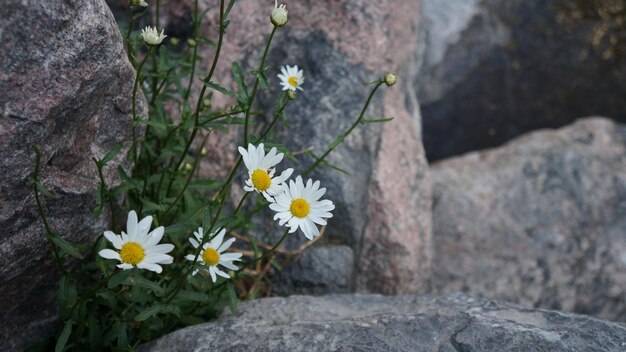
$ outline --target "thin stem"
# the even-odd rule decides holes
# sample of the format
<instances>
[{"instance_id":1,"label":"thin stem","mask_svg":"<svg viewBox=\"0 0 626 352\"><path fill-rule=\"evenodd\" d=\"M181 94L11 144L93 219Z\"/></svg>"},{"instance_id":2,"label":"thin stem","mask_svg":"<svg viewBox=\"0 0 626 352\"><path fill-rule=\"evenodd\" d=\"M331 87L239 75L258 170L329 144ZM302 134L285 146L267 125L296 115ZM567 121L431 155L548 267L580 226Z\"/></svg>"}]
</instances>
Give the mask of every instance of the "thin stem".
<instances>
[{"instance_id":1,"label":"thin stem","mask_svg":"<svg viewBox=\"0 0 626 352\"><path fill-rule=\"evenodd\" d=\"M260 136L255 142L254 144L258 144L259 142L263 140L264 137L268 134L275 124L280 116L281 116L286 106L289 101L289 99L287 99L283 105L275 112L273 120L271 122L267 128Z\"/></svg>"},{"instance_id":2,"label":"thin stem","mask_svg":"<svg viewBox=\"0 0 626 352\"><path fill-rule=\"evenodd\" d=\"M176 165L175 170L178 170L184 161L187 154L199 129L199 116L202 106L203 99L208 85L203 84L196 106L195 112L193 116L194 120L194 127L190 137L181 155L180 159ZM212 77L214 73L220 54L223 40L223 36L225 32L224 23L224 0L220 0L220 19L218 43L211 67L205 79L208 83ZM173 182L173 178L168 185L166 196L170 193Z\"/></svg>"},{"instance_id":3,"label":"thin stem","mask_svg":"<svg viewBox=\"0 0 626 352\"><path fill-rule=\"evenodd\" d=\"M362 120L367 109L375 93L379 87L383 84L383 80L379 80L373 88L368 97L364 106L355 122L352 125L340 138L341 141L347 137L356 127ZM340 143L336 143L334 142L321 157L318 158L303 174L303 176L306 176L318 166Z\"/></svg>"},{"instance_id":4,"label":"thin stem","mask_svg":"<svg viewBox=\"0 0 626 352\"><path fill-rule=\"evenodd\" d=\"M150 55L154 47L150 47L148 53L140 63L137 69L136 77L132 93L132 129L132 154L135 167L138 162L137 144L136 127L137 114L136 116L136 106L137 104L136 97L139 85L141 72L143 66L146 62Z\"/></svg>"},{"instance_id":5,"label":"thin stem","mask_svg":"<svg viewBox=\"0 0 626 352\"><path fill-rule=\"evenodd\" d=\"M133 65L133 67L135 63L132 54L131 37L132 29L134 26L134 19L132 13L132 6L128 5L128 17L129 21L128 28L125 38L127 49L127 53L129 60Z\"/></svg>"},{"instance_id":6,"label":"thin stem","mask_svg":"<svg viewBox=\"0 0 626 352\"><path fill-rule=\"evenodd\" d=\"M40 163L41 153L38 147L36 145L34 148L36 156L35 157L35 169L33 175L33 187L36 204L38 212L44 226L46 233L46 238L49 242L53 250L53 253L58 266L63 273L66 273L63 263L63 261L54 243L51 239L55 235L52 231L50 227L44 212L41 204L39 195L39 191L35 182L39 182L38 178L39 176Z\"/></svg>"},{"instance_id":7,"label":"thin stem","mask_svg":"<svg viewBox=\"0 0 626 352\"><path fill-rule=\"evenodd\" d=\"M257 76L254 84L251 96L248 100L248 104L245 115L244 140L244 146L247 146L248 142L248 128L250 112L256 95L259 83L259 77ZM274 26L272 31L266 43L266 44L257 73L259 74L263 72L266 58L273 37L278 28L278 27Z\"/></svg>"},{"instance_id":8,"label":"thin stem","mask_svg":"<svg viewBox=\"0 0 626 352\"><path fill-rule=\"evenodd\" d=\"M193 31L193 38L195 42L192 57L192 66L187 89L184 95L184 100L187 101L189 97L192 86L194 76L195 72L196 62L196 58L198 46L197 35L197 31L201 21L198 17L198 0L194 0L194 8Z\"/></svg>"}]
</instances>

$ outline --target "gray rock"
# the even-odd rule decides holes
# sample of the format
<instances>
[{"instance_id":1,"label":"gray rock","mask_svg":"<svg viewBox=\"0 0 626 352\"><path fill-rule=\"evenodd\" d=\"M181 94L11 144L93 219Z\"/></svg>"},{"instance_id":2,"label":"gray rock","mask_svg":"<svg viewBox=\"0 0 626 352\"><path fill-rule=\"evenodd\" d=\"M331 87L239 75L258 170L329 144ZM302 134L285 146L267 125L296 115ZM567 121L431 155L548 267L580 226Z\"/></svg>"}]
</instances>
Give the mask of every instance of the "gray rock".
<instances>
[{"instance_id":1,"label":"gray rock","mask_svg":"<svg viewBox=\"0 0 626 352\"><path fill-rule=\"evenodd\" d=\"M561 127L582 116L609 116L626 122L626 111L623 97L626 93L626 58L623 54L624 20L618 9L624 4L603 1L567 0L423 0L420 9L420 41L422 48L419 74L415 81L423 119L425 149L430 160L436 160L474 150L500 145L514 137L535 129Z\"/></svg>"},{"instance_id":2,"label":"gray rock","mask_svg":"<svg viewBox=\"0 0 626 352\"><path fill-rule=\"evenodd\" d=\"M354 254L351 247L343 245L326 245L328 246L314 247L310 248L304 251L299 259L297 257L294 264L287 263L285 269L279 273L276 278L272 283L272 292L281 295L289 293L304 294L348 293L354 285L351 280L354 276Z\"/></svg>"},{"instance_id":3,"label":"gray rock","mask_svg":"<svg viewBox=\"0 0 626 352\"><path fill-rule=\"evenodd\" d=\"M471 294L520 303L527 306L578 312L617 321L626 321L626 127L602 118L590 118L561 129L534 132L497 149L472 153L435 164L433 168L434 188L434 235L435 240L434 289L446 292L462 291Z\"/></svg>"},{"instance_id":4,"label":"gray rock","mask_svg":"<svg viewBox=\"0 0 626 352\"><path fill-rule=\"evenodd\" d=\"M264 299L241 304L238 316L226 312L217 321L181 329L139 348L140 352L161 351L278 351L429 351L438 352L553 351L623 351L626 347L626 326L582 316L552 311L527 309L516 305L476 299L458 294L443 296L400 296L392 297L353 294L316 297L302 296Z\"/></svg>"},{"instance_id":5,"label":"gray rock","mask_svg":"<svg viewBox=\"0 0 626 352\"><path fill-rule=\"evenodd\" d=\"M280 91L276 75L282 65L297 65L304 70L305 82L296 100L287 106L288 132L279 122L274 141L286 144L294 152L312 149L318 155L354 122L360 111L370 89L364 82L380 77L387 71L398 72L398 83L390 88L383 86L375 96L366 116L372 118L391 116L396 118L388 124L371 124L360 126L327 160L351 174L345 175L330 169L321 169L310 175L328 189L326 196L337 205L325 233L325 240L330 243L349 246L354 254L353 268L340 281L349 283L349 290L391 293L426 291L429 285L431 252L431 181L421 141L421 122L412 82L417 74L416 57L418 49L416 40L418 1L308 1L288 2L289 23L275 34L268 58L270 91L261 94L259 105L267 112L252 121L258 126L270 122L275 97ZM218 65L214 81L236 90L230 70L230 60L240 61L246 73L258 65L265 41L272 28L268 19L273 3L248 0L236 1L221 56L224 64ZM243 142L240 130L225 136L211 137L208 157L200 167L205 174L220 177L230 168L236 156L236 146ZM171 0L161 8L161 27L183 37L189 36L190 1ZM273 244L283 232L267 213L254 237ZM213 1L201 0L200 8L209 8L201 31L214 39L218 10ZM213 57L213 48L202 47L199 68L208 68ZM314 161L311 156L301 154L294 176L304 171ZM288 237L286 248L296 247L307 241L300 232ZM233 104L219 93L213 98L216 106ZM293 279L311 278L320 268L309 268L309 275L302 275ZM236 203L243 192L236 185L233 197ZM311 287L319 285L319 279L300 284ZM120 0L108 0L119 9ZM325 273L329 278L340 273ZM252 78L248 75L248 85L252 86ZM322 261L322 256L309 263ZM201 87L197 79L196 92Z\"/></svg>"},{"instance_id":6,"label":"gray rock","mask_svg":"<svg viewBox=\"0 0 626 352\"><path fill-rule=\"evenodd\" d=\"M55 200L43 200L51 227L70 241L86 241L106 227L107 218L96 219L92 217L98 180L97 170L91 157L103 157L118 141L126 142L126 146L105 172L105 178L110 185L115 179L117 165L123 162L130 138L130 98L134 74L123 50L121 37L110 11L103 0L67 1L26 1L8 0L0 6L0 105L2 114L0 124L0 261L0 350L21 350L26 342L34 342L42 336L55 331L57 279L60 273L56 266L41 222L36 212L32 185L29 178L34 168L33 145L40 145L43 154L41 178L46 187L61 197ZM142 104L139 111L145 111Z\"/></svg>"}]
</instances>

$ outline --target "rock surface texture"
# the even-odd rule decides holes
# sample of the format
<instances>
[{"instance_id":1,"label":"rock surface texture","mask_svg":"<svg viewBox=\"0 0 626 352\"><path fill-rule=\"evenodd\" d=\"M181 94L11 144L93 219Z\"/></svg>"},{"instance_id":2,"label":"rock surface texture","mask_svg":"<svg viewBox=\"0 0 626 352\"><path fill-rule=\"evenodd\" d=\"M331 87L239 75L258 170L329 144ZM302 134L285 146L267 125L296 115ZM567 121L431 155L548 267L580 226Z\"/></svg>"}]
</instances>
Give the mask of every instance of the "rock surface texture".
<instances>
[{"instance_id":1,"label":"rock surface texture","mask_svg":"<svg viewBox=\"0 0 626 352\"><path fill-rule=\"evenodd\" d=\"M474 150L496 146L531 130L564 126L583 116L608 116L626 122L626 111L623 98L626 92L626 58L623 54L624 3L619 1L557 0L423 0L421 4L419 41L422 47L419 74L415 82L423 118L424 142L429 160L436 160Z\"/></svg>"},{"instance_id":2,"label":"rock surface texture","mask_svg":"<svg viewBox=\"0 0 626 352\"><path fill-rule=\"evenodd\" d=\"M572 311L618 321L626 321L626 127L602 118L589 118L555 131L537 131L496 149L472 153L436 164L433 168L434 188L434 236L435 240L434 289L447 292L460 291L535 307Z\"/></svg>"},{"instance_id":3,"label":"rock surface texture","mask_svg":"<svg viewBox=\"0 0 626 352\"><path fill-rule=\"evenodd\" d=\"M0 350L18 351L47 333L55 332L57 268L41 222L36 211L32 183L28 180L35 166L33 146L39 145L42 152L42 180L46 187L61 197L54 200L43 200L51 227L69 241L85 241L101 231L106 221L92 218L95 201L93 196L98 184L98 173L91 158L104 156L117 142L130 140L130 98L134 72L126 57L115 21L104 0L63 1L59 0L35 1L8 0L0 6L0 105L2 115L0 121L0 278ZM124 149L105 171L105 179L110 183L114 180L115 168L121 161Z\"/></svg>"},{"instance_id":4,"label":"rock surface texture","mask_svg":"<svg viewBox=\"0 0 626 352\"><path fill-rule=\"evenodd\" d=\"M334 139L349 128L358 115L371 88L362 83L380 77L387 71L398 72L399 82L391 88L383 86L375 96L366 116L370 118L395 117L391 123L362 125L328 158L329 162L347 171L349 176L330 169L321 169L310 175L328 189L326 196L337 205L325 234L325 239L316 244L330 248L308 254L308 264L330 259L328 270L300 265L298 269L284 272L279 282L297 282L317 293L363 291L386 293L418 292L428 290L431 258L431 181L421 141L421 123L413 86L416 73L416 62L419 1L317 1L288 1L289 23L275 34L268 56L270 90L261 93L259 107L267 112L253 121L257 126L269 122L280 87L276 75L281 65L296 65L304 70L304 84L296 100L287 106L288 132L280 123L275 140L287 145L291 151L313 150L319 156ZM239 0L233 8L216 75L217 83L235 88L230 71L231 60L240 61L246 72L258 67L265 42L272 28L268 18L274 3L252 0ZM191 34L190 20L193 3L188 1L172 0L161 8L161 25L167 33L184 39ZM227 170L234 160L236 148L241 142L242 134L212 138L208 162ZM215 1L201 0L199 8L208 10L201 31L214 40L218 9ZM272 244L283 234L274 221L266 221L255 236ZM200 68L208 68L213 57L213 48L202 48ZM291 249L307 241L299 231L287 239L286 246ZM305 154L300 163L291 165L296 169L294 177L313 163L313 159ZM346 250L353 252L346 257L326 256ZM289 285L280 285L284 294L293 293ZM110 0L115 10L121 8L118 0ZM247 75L248 85L252 86L252 76ZM291 277L292 273L303 273L307 274Z\"/></svg>"},{"instance_id":5,"label":"rock surface texture","mask_svg":"<svg viewBox=\"0 0 626 352\"><path fill-rule=\"evenodd\" d=\"M626 347L626 326L577 315L541 310L526 309L516 305L474 299L460 294L444 296L402 296L354 295L315 296L294 296L287 298L269 298L242 304L238 315L224 314L215 322L189 327L170 334L139 348L141 352L158 351L162 352L243 351L422 351L442 352L545 351L555 352L576 351L599 352L624 351Z\"/></svg>"}]
</instances>

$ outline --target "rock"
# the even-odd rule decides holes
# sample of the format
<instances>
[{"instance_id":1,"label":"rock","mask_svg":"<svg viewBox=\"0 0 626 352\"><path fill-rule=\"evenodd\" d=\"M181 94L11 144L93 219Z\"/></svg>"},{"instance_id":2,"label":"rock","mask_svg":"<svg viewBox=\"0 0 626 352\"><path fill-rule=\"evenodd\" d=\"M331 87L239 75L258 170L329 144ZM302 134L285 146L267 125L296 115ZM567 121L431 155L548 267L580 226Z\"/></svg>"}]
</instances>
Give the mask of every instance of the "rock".
<instances>
[{"instance_id":1,"label":"rock","mask_svg":"<svg viewBox=\"0 0 626 352\"><path fill-rule=\"evenodd\" d=\"M105 178L110 185L115 179L117 165L121 164L127 169L128 165L123 162L130 138L130 100L134 71L127 60L117 26L106 4L100 0L76 1L23 1L9 0L0 7L0 92L1 115L0 126L0 226L3 230L0 234L0 338L3 342L0 350L22 350L25 346L50 333L56 333L55 319L57 282L60 272L56 266L35 206L32 183L28 180L35 167L33 145L39 145L42 151L42 180L46 187L60 196L57 200L43 200L50 226L68 241L85 242L105 228L107 217L96 219L92 217L98 180L97 170L91 158L102 157L117 143L123 141L126 146L105 171ZM142 104L139 111L145 111Z\"/></svg>"},{"instance_id":2,"label":"rock","mask_svg":"<svg viewBox=\"0 0 626 352\"><path fill-rule=\"evenodd\" d=\"M435 164L433 168L434 188L434 235L435 241L434 290L446 292L462 291L474 295L515 302L528 306L577 312L617 321L626 321L626 185L626 127L602 118L588 118L559 130L537 131L496 149L472 153Z\"/></svg>"},{"instance_id":3,"label":"rock","mask_svg":"<svg viewBox=\"0 0 626 352\"><path fill-rule=\"evenodd\" d=\"M577 0L530 1L520 0L424 0L421 7L420 38L422 49L419 74L415 82L423 118L424 144L429 160L437 160L470 151L500 145L514 137L535 129L560 127L569 124L579 117L597 115L613 117L620 121L626 121L623 97L626 91L626 56L621 55L624 47L623 3Z\"/></svg>"},{"instance_id":4,"label":"rock","mask_svg":"<svg viewBox=\"0 0 626 352\"><path fill-rule=\"evenodd\" d=\"M283 271L278 274L271 287L273 293L281 295L286 295L291 293L300 294L322 294L330 292L337 293L344 293L349 292L354 285L351 279L354 278L354 254L351 247L343 245L328 245L319 247L318 246L309 248L302 253L301 257L296 260L293 264L288 263Z\"/></svg>"},{"instance_id":5,"label":"rock","mask_svg":"<svg viewBox=\"0 0 626 352\"><path fill-rule=\"evenodd\" d=\"M285 298L268 298L241 304L239 315L223 314L217 321L180 329L138 349L142 352L159 351L254 351L431 351L443 352L470 351L474 352L511 351L605 351L623 351L626 346L626 325L607 322L584 316L551 311L527 309L516 305L476 299L459 294L440 296L388 296L351 294L316 297L296 296Z\"/></svg>"},{"instance_id":6,"label":"rock","mask_svg":"<svg viewBox=\"0 0 626 352\"><path fill-rule=\"evenodd\" d=\"M395 118L391 123L360 126L329 158L329 162L347 171L349 176L327 169L318 170L311 175L329 189L326 195L337 207L326 231L325 242L350 247L354 254L353 268L345 271L345 276L326 286L338 288L349 282L348 290L392 293L425 291L428 287L431 255L431 181L421 142L421 123L412 83L416 74L417 44L414 37L418 27L416 14L419 2L413 0L368 2L358 1L308 1L288 2L289 23L275 34L268 57L270 91L261 93L259 107L267 112L253 122L259 123L270 122L275 96L281 91L276 76L281 65L297 65L304 70L304 89L286 109L289 131L279 123L275 140L285 144L293 151L312 149L318 156L341 133L349 128L358 115L370 89L363 82L381 77L387 71L398 72L399 83L390 88L383 86L374 98L366 116L372 118L391 116ZM219 84L236 89L230 71L230 61L240 61L246 73L258 66L265 41L272 28L268 19L273 3L248 0L237 1L232 11L215 79ZM161 27L185 38L191 34L190 20L192 7L188 1L172 0L161 8ZM228 151L232 153L217 153L206 161L219 167L203 165L205 173L221 176L219 169L228 170L236 157L235 148L242 140L241 130L219 138L211 137L209 150ZM215 40L218 10L213 1L199 1L201 9L209 8L201 31ZM262 223L256 237L273 244L283 232L271 219ZM213 57L213 48L202 47L200 68L208 68ZM287 239L286 248L295 248L306 241L300 232ZM290 164L301 174L314 160L305 154L301 162ZM217 106L232 103L216 93L214 102ZM293 279L301 280L319 272L320 268L309 268L309 273ZM313 287L320 283L318 278L312 282L301 282L302 286ZM310 258L310 263L319 262L323 258ZM119 0L110 0L111 4L119 7ZM241 195L240 191L233 196L236 203ZM252 77L247 75L248 85L252 86ZM336 277L337 273L327 273L328 277ZM304 266L293 272L303 273ZM200 86L196 79L196 95Z\"/></svg>"}]
</instances>

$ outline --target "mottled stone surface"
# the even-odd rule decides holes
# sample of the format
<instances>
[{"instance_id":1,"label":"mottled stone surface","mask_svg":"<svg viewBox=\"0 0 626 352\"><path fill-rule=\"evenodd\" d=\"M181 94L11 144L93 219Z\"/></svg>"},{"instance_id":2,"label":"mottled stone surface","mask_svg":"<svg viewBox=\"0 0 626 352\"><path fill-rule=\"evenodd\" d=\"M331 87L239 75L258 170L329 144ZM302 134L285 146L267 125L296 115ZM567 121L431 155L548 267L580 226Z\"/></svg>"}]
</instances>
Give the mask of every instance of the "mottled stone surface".
<instances>
[{"instance_id":1,"label":"mottled stone surface","mask_svg":"<svg viewBox=\"0 0 626 352\"><path fill-rule=\"evenodd\" d=\"M602 118L588 118L561 129L534 132L496 149L472 153L435 164L433 168L434 188L434 241L435 245L434 286L436 290L450 292L457 291L520 303L527 306L578 312L618 321L626 321L626 127Z\"/></svg>"},{"instance_id":2,"label":"mottled stone surface","mask_svg":"<svg viewBox=\"0 0 626 352\"><path fill-rule=\"evenodd\" d=\"M104 156L117 142L130 140L130 100L134 71L126 59L121 38L109 9L103 0L73 1L24 1L8 0L0 6L0 105L2 115L0 121L0 253L0 350L21 350L26 342L34 342L43 335L54 331L56 284L59 273L36 211L32 185L28 180L34 168L33 145L39 145L42 151L42 179L47 188L59 195L58 200L44 200L50 226L71 241L85 241L105 227L105 219L94 219L91 214L95 204L94 193L98 185L97 170L91 158ZM106 181L113 182L116 168L125 154L123 150L105 172Z\"/></svg>"},{"instance_id":3,"label":"mottled stone surface","mask_svg":"<svg viewBox=\"0 0 626 352\"><path fill-rule=\"evenodd\" d=\"M626 58L623 54L624 43L620 41L612 42L611 34L616 31L615 39L624 38L623 1L553 0L422 0L419 39L423 53L420 57L420 68L415 83L422 111L424 131L424 145L430 160L436 160L474 150L496 146L533 129L562 127L583 116L607 116L626 122L626 105L623 98L626 92ZM611 16L622 16L621 23ZM618 52L611 52L612 47L616 47Z\"/></svg>"},{"instance_id":4,"label":"mottled stone surface","mask_svg":"<svg viewBox=\"0 0 626 352\"><path fill-rule=\"evenodd\" d=\"M584 316L551 311L527 309L517 305L471 298L460 294L441 296L399 296L393 297L351 294L315 297L305 296L294 296L287 298L269 298L241 304L238 316L226 313L216 321L179 330L141 347L140 351L182 352L221 351L421 351L443 352L546 351L554 352L567 351L624 351L626 347L626 325L607 322Z\"/></svg>"},{"instance_id":5,"label":"mottled stone surface","mask_svg":"<svg viewBox=\"0 0 626 352\"><path fill-rule=\"evenodd\" d=\"M288 131L279 123L275 140L284 143L294 152L310 149L320 156L327 146L356 119L371 88L362 83L382 76L385 71L396 71L399 77L398 83L390 89L383 86L374 98L366 117L371 118L390 116L396 118L388 124L360 126L327 160L351 174L345 175L329 169L321 169L311 175L329 189L327 195L337 206L321 246L330 243L349 247L354 255L353 268L344 272L352 275L340 278L340 283L301 283L316 292L342 287L340 291L329 292L366 291L393 293L425 291L428 287L431 256L431 181L421 142L421 122L413 85L417 71L416 61L419 1L413 0L368 2L352 0L332 1L307 1L288 2L289 23L276 33L268 57L270 88L268 92L262 92L258 106L267 111L253 121L258 125L270 121L274 107L274 100L280 89L276 75L282 65L297 65L304 70L305 82L296 100L287 106ZM274 3L249 0L239 0L232 10L221 56L214 80L223 85L235 88L230 71L230 61L239 60L246 71L258 66L265 41L272 27L268 18ZM241 130L229 135L211 136L210 156L201 167L214 176L227 169L236 156L234 147L242 141ZM190 22L192 6L188 1L171 1L162 7L161 25L167 33L185 38L191 34ZM202 0L199 8L209 8L201 31L214 40L218 8L215 2ZM276 241L282 232L274 222L266 221L254 235L268 242ZM213 57L213 48L202 48L200 67L207 69ZM297 172L302 172L314 161L310 156L302 155L301 163L291 163ZM295 248L306 240L300 232L286 240L287 248ZM217 106L229 103L221 94L216 94L214 102ZM111 5L119 9L119 1L110 0ZM248 86L252 86L252 77L247 75ZM311 267L310 274L320 269ZM235 192L235 201L241 196Z\"/></svg>"}]
</instances>

